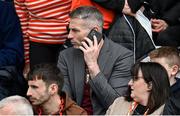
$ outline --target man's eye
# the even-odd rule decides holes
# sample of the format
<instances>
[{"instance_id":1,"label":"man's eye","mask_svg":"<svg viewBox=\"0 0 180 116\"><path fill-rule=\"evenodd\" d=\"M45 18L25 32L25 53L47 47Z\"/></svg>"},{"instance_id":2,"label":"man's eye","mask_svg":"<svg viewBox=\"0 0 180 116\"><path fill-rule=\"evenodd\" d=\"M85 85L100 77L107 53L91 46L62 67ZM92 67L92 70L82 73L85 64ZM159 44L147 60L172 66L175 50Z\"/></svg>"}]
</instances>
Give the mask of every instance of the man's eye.
<instances>
[{"instance_id":1,"label":"man's eye","mask_svg":"<svg viewBox=\"0 0 180 116\"><path fill-rule=\"evenodd\" d=\"M31 86L31 88L35 89L39 87L36 86Z\"/></svg>"},{"instance_id":2,"label":"man's eye","mask_svg":"<svg viewBox=\"0 0 180 116\"><path fill-rule=\"evenodd\" d=\"M80 32L80 30L72 28L71 30L70 28L71 31L77 33L75 32Z\"/></svg>"}]
</instances>

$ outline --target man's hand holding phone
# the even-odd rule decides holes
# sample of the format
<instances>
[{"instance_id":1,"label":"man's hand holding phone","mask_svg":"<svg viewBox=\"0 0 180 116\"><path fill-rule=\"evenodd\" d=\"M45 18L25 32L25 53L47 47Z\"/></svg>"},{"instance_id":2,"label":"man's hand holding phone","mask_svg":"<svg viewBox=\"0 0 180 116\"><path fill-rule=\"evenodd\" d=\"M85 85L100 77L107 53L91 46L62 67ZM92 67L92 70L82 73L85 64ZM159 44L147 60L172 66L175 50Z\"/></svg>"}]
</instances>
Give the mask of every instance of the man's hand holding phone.
<instances>
[{"instance_id":1,"label":"man's hand holding phone","mask_svg":"<svg viewBox=\"0 0 180 116\"><path fill-rule=\"evenodd\" d=\"M93 38L93 42L90 38L86 37L83 39L86 40L82 42L82 46L79 47L79 49L83 51L84 55L84 59L89 70L89 71L91 78L95 77L100 71L99 66L97 62L97 60L99 56L100 51L103 45L104 40L103 42L103 40L99 42L99 45L98 42L97 38L94 34Z\"/></svg>"}]
</instances>

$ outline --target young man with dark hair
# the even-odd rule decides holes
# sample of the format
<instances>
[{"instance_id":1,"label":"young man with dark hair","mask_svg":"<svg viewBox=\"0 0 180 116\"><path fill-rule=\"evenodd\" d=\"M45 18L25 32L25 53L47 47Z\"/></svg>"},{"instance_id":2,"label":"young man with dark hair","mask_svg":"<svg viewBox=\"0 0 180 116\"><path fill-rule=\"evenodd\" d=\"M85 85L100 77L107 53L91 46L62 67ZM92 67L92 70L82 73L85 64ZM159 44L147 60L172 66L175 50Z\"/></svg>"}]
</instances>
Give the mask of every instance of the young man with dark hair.
<instances>
[{"instance_id":1,"label":"young man with dark hair","mask_svg":"<svg viewBox=\"0 0 180 116\"><path fill-rule=\"evenodd\" d=\"M57 65L49 64L37 64L39 65L35 65L28 75L28 83L29 87L27 92L27 96L28 96L31 103L34 107L35 111L35 114L42 115L85 115L86 113L87 112L75 104L76 103L70 99L66 93L62 91L63 81L63 76L60 71L56 66Z\"/></svg>"}]
</instances>

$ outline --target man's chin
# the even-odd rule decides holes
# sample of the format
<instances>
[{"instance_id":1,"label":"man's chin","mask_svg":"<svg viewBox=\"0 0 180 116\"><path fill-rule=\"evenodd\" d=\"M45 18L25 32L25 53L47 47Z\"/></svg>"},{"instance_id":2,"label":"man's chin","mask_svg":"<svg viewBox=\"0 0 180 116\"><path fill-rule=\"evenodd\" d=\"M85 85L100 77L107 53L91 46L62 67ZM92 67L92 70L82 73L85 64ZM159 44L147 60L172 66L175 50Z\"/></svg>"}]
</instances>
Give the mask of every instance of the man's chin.
<instances>
[{"instance_id":1,"label":"man's chin","mask_svg":"<svg viewBox=\"0 0 180 116\"><path fill-rule=\"evenodd\" d=\"M41 104L34 101L30 101L30 102L33 106L37 106Z\"/></svg>"}]
</instances>

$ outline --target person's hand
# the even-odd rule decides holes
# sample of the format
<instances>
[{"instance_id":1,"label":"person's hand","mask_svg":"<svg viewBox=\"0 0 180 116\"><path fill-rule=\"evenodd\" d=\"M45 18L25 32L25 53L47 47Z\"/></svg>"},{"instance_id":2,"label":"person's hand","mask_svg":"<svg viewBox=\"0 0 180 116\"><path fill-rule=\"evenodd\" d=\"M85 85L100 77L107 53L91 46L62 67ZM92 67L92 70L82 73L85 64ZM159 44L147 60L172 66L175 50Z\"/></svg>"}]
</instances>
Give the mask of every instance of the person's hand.
<instances>
[{"instance_id":1,"label":"person's hand","mask_svg":"<svg viewBox=\"0 0 180 116\"><path fill-rule=\"evenodd\" d=\"M153 32L157 32L158 33L164 31L168 26L168 25L164 20L158 19L151 19L152 29Z\"/></svg>"},{"instance_id":2,"label":"person's hand","mask_svg":"<svg viewBox=\"0 0 180 116\"><path fill-rule=\"evenodd\" d=\"M102 39L98 45L97 39L94 35L93 39L94 37L94 41L91 41L89 38L85 37L85 41L82 42L82 46L79 47L79 49L83 51L84 55L84 59L89 70L89 72L91 76L91 78L95 77L100 71L99 66L97 62L97 60L99 56L100 51L103 45L104 40Z\"/></svg>"},{"instance_id":3,"label":"person's hand","mask_svg":"<svg viewBox=\"0 0 180 116\"><path fill-rule=\"evenodd\" d=\"M26 63L24 67L23 74L24 78L27 79L27 74L29 73L30 69L30 64L28 63Z\"/></svg>"},{"instance_id":4,"label":"person's hand","mask_svg":"<svg viewBox=\"0 0 180 116\"><path fill-rule=\"evenodd\" d=\"M128 0L125 0L124 9L123 7L122 13L127 14L125 15L135 16L135 13L132 13L131 7L130 9L128 2L126 1Z\"/></svg>"}]
</instances>

